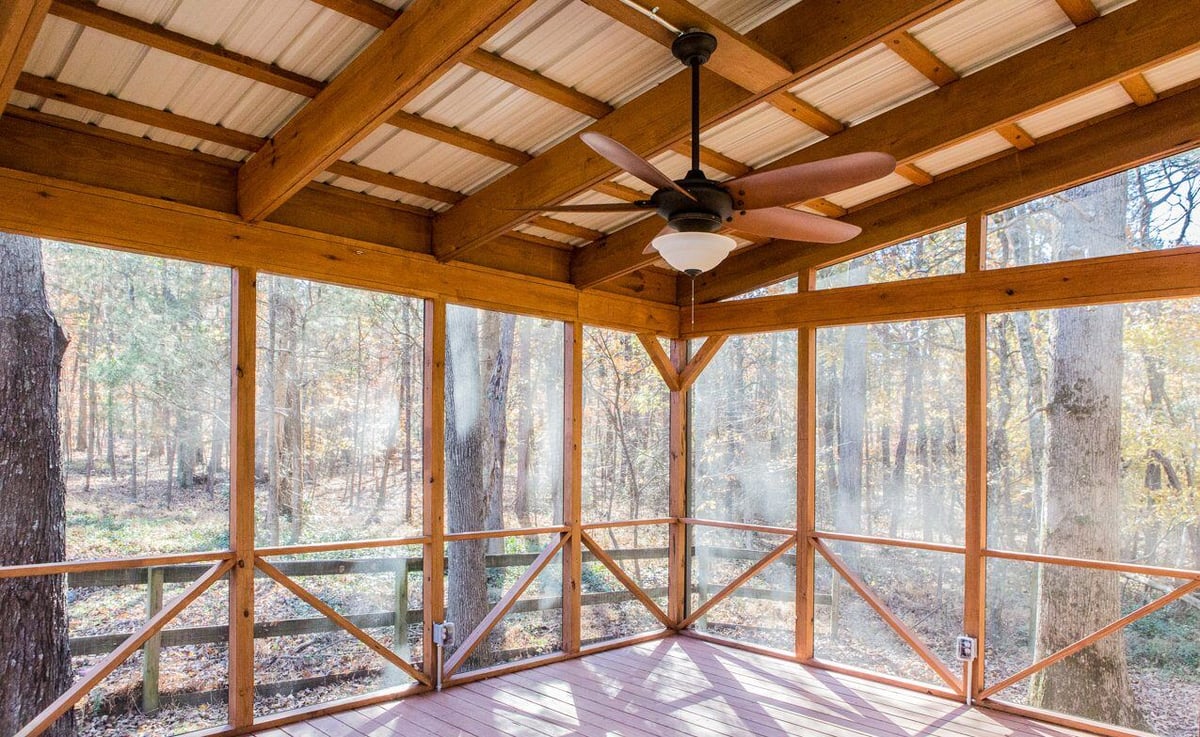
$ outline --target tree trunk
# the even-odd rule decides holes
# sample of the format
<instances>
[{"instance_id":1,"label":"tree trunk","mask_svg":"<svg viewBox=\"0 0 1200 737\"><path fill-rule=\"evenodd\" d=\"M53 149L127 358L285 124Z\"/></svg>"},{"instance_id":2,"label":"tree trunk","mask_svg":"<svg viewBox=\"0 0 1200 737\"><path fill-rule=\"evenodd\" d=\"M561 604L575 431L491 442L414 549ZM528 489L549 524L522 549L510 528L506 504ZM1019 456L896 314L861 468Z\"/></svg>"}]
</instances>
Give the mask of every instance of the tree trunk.
<instances>
[{"instance_id":1,"label":"tree trunk","mask_svg":"<svg viewBox=\"0 0 1200 737\"><path fill-rule=\"evenodd\" d=\"M1046 486L1040 549L1043 554L1116 561L1120 553L1120 441L1121 383L1123 370L1122 307L1115 305L1056 310L1053 315L1049 401L1047 405ZM1138 730L1147 725L1136 707L1128 675L1123 634L1117 633L1036 674L1030 685L1032 705ZM1121 617L1119 579L1117 571L1086 570L1057 566L1041 566L1035 658L1046 657ZM1100 256L1119 251L1124 235L1125 195L1123 178L1111 178L1084 186L1086 196L1055 207L1063 228L1062 247L1091 256Z\"/></svg>"},{"instance_id":2,"label":"tree trunk","mask_svg":"<svg viewBox=\"0 0 1200 737\"><path fill-rule=\"evenodd\" d=\"M0 564L15 565L60 561L65 558L65 489L60 470L58 410L59 377L66 338L50 311L46 298L39 240L0 233L0 502L6 510L0 517ZM0 650L4 665L0 688L0 734L13 734L70 686L72 677L68 638L64 575L0 580ZM70 711L43 734L64 737L75 734L74 715Z\"/></svg>"}]
</instances>

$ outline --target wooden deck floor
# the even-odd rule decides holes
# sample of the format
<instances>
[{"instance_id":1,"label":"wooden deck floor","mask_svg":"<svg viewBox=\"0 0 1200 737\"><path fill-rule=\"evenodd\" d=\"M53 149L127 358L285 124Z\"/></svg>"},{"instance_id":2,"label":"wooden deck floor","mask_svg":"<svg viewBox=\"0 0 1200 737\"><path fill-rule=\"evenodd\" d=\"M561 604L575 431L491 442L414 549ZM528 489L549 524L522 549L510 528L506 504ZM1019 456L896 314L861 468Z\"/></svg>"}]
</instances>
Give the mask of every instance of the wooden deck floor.
<instances>
[{"instance_id":1,"label":"wooden deck floor","mask_svg":"<svg viewBox=\"0 0 1200 737\"><path fill-rule=\"evenodd\" d=\"M824 737L924 737L936 734L951 737L1074 737L1082 733L988 710L971 709L949 701L686 638L674 637L504 676L257 733L262 737L444 737L448 735L554 737L577 734L595 737L691 735L697 737L778 737L789 735Z\"/></svg>"}]
</instances>

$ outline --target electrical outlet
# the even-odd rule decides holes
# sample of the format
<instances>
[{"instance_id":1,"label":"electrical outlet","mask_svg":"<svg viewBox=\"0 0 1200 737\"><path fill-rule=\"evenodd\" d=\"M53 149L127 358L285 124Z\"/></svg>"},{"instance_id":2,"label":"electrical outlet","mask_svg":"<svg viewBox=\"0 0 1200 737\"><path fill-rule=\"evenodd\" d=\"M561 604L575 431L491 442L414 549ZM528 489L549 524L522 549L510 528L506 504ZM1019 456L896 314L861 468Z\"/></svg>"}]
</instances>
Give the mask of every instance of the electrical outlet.
<instances>
[{"instance_id":1,"label":"electrical outlet","mask_svg":"<svg viewBox=\"0 0 1200 737\"><path fill-rule=\"evenodd\" d=\"M455 633L455 626L453 622L443 622L441 623L434 623L433 628L433 640L435 644L443 648L448 647L454 643Z\"/></svg>"},{"instance_id":2,"label":"electrical outlet","mask_svg":"<svg viewBox=\"0 0 1200 737\"><path fill-rule=\"evenodd\" d=\"M963 635L956 638L956 655L959 661L973 661L977 655L977 642L975 638Z\"/></svg>"}]
</instances>

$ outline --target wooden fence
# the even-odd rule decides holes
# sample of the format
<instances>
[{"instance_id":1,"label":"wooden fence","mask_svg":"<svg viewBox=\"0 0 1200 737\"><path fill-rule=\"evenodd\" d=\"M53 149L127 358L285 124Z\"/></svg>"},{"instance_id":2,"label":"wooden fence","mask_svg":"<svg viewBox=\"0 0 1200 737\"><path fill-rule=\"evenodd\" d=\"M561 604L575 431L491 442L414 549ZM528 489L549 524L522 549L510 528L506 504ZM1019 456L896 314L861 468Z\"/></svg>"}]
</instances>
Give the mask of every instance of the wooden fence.
<instances>
[{"instance_id":1,"label":"wooden fence","mask_svg":"<svg viewBox=\"0 0 1200 737\"><path fill-rule=\"evenodd\" d=\"M423 574L423 559L415 558L326 559L282 561L274 565L288 577L388 574L393 575L392 610L346 615L347 620L362 628L392 628L398 652L407 657L409 626L423 622L424 610L409 608L410 576ZM67 589L76 590L146 585L146 619L162 609L165 584L189 584L209 568L204 563L167 566L91 571L68 574ZM159 688L161 648L228 642L227 624L164 629L143 646L141 709L147 713L158 709L164 700ZM317 634L339 631L340 626L324 616L255 622L254 639ZM69 638L72 657L106 655L121 644L130 635L129 631ZM485 555L485 567L490 570L530 566L538 553ZM608 554L616 561L667 560L668 548L615 549ZM264 695L301 690L330 682L329 676L271 684L257 689ZM583 594L580 601L584 607L636 600L632 593L623 590ZM743 586L732 595L737 597L763 600L792 601L793 592ZM561 596L519 600L510 613L523 613L561 608ZM706 554L720 559L757 561L764 554L760 551L734 548L706 548ZM221 691L202 694L175 694L169 698L174 703L192 703L219 698ZM692 590L703 595L710 589L706 577L693 583ZM666 585L644 589L650 597L666 596ZM598 562L593 554L584 550L584 563ZM794 566L794 556L786 555L781 561ZM342 677L362 677L370 674L366 671ZM827 603L830 597L818 596Z\"/></svg>"}]
</instances>

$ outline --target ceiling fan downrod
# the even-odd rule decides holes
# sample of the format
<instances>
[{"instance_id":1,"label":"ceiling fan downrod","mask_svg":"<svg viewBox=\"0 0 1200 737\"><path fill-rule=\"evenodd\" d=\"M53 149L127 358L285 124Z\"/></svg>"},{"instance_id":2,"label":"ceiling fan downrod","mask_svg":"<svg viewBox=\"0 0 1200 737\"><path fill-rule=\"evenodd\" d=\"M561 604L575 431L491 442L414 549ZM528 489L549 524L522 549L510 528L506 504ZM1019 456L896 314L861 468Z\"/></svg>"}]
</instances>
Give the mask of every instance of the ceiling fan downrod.
<instances>
[{"instance_id":1,"label":"ceiling fan downrod","mask_svg":"<svg viewBox=\"0 0 1200 737\"><path fill-rule=\"evenodd\" d=\"M690 30L677 36L672 45L672 53L682 63L691 69L691 169L687 178L703 178L700 165L700 67L708 61L717 46L717 39L711 34L698 30Z\"/></svg>"}]
</instances>

